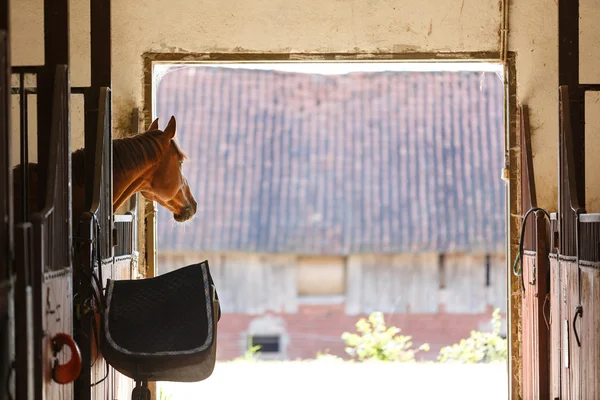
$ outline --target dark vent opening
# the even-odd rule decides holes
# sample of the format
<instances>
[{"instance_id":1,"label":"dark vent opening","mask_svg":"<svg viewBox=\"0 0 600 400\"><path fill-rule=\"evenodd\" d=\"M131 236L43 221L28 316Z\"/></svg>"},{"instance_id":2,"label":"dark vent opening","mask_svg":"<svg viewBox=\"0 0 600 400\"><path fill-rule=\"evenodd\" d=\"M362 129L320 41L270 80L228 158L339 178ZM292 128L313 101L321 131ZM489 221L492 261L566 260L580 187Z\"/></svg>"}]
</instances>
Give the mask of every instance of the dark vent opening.
<instances>
[{"instance_id":1,"label":"dark vent opening","mask_svg":"<svg viewBox=\"0 0 600 400\"><path fill-rule=\"evenodd\" d=\"M276 335L253 335L249 343L250 347L257 346L261 346L258 350L259 353L278 353L280 350L280 336Z\"/></svg>"},{"instance_id":2,"label":"dark vent opening","mask_svg":"<svg viewBox=\"0 0 600 400\"><path fill-rule=\"evenodd\" d=\"M439 254L438 266L439 282L439 289L444 289L446 288L446 284L445 263L445 254L441 253L442 254Z\"/></svg>"},{"instance_id":3,"label":"dark vent opening","mask_svg":"<svg viewBox=\"0 0 600 400\"><path fill-rule=\"evenodd\" d=\"M491 256L487 253L485 260L485 285L486 287L490 287L491 283Z\"/></svg>"}]
</instances>

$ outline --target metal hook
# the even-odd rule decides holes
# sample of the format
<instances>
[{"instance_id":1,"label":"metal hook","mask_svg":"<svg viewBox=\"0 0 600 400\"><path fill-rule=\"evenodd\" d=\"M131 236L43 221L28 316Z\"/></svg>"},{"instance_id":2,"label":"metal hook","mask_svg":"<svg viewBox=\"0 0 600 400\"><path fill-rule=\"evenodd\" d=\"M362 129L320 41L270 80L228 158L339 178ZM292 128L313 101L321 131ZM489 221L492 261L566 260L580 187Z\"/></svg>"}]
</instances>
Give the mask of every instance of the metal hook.
<instances>
[{"instance_id":1,"label":"metal hook","mask_svg":"<svg viewBox=\"0 0 600 400\"><path fill-rule=\"evenodd\" d=\"M578 316L582 317L582 306L578 306L575 308L575 312L573 320L573 329L575 337L578 347L581 347L581 343L579 337L576 326L576 322L578 318Z\"/></svg>"},{"instance_id":2,"label":"metal hook","mask_svg":"<svg viewBox=\"0 0 600 400\"><path fill-rule=\"evenodd\" d=\"M550 327L552 320L551 321L552 315L550 311L550 316L549 320L546 316L546 304L550 304L550 308L549 308L551 311L550 294L547 294L544 301L542 311L543 316L548 330L550 330Z\"/></svg>"}]
</instances>

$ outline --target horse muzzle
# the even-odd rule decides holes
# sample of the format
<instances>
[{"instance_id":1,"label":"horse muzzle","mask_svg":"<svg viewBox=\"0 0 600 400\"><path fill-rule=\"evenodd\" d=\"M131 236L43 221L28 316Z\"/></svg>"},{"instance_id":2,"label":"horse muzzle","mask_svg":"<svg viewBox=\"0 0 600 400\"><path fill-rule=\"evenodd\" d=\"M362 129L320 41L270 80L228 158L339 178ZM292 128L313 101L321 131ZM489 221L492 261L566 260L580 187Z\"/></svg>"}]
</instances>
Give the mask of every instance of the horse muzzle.
<instances>
[{"instance_id":1,"label":"horse muzzle","mask_svg":"<svg viewBox=\"0 0 600 400\"><path fill-rule=\"evenodd\" d=\"M176 213L173 214L176 222L184 222L190 220L195 215L197 207L196 202L195 202L190 205L182 209L179 213L175 214Z\"/></svg>"}]
</instances>

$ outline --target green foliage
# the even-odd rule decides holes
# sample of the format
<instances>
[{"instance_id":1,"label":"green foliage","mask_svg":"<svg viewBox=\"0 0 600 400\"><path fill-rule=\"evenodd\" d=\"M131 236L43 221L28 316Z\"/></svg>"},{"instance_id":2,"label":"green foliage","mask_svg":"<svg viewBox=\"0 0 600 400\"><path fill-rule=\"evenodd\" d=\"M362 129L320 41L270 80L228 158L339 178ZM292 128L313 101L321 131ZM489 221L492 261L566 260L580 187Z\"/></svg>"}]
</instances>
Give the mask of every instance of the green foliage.
<instances>
[{"instance_id":1,"label":"green foliage","mask_svg":"<svg viewBox=\"0 0 600 400\"><path fill-rule=\"evenodd\" d=\"M158 400L172 400L172 394L167 394L162 386L159 386Z\"/></svg>"},{"instance_id":2,"label":"green foliage","mask_svg":"<svg viewBox=\"0 0 600 400\"><path fill-rule=\"evenodd\" d=\"M345 350L352 357L361 361L386 361L411 362L415 361L415 355L420 351L429 351L429 344L424 344L417 349L412 348L411 336L400 335L401 330L396 327L386 327L383 313L379 312L373 312L366 321L363 317L356 323L356 327L358 334L345 332L341 336L347 346Z\"/></svg>"},{"instance_id":3,"label":"green foliage","mask_svg":"<svg viewBox=\"0 0 600 400\"><path fill-rule=\"evenodd\" d=\"M457 363L468 364L485 363L504 362L507 358L507 340L499 336L500 326L501 328L500 309L495 309L492 315L492 321L493 331L489 333L475 331L471 331L470 337L466 339L462 339L459 343L442 348L438 356L438 361L445 363Z\"/></svg>"},{"instance_id":4,"label":"green foliage","mask_svg":"<svg viewBox=\"0 0 600 400\"><path fill-rule=\"evenodd\" d=\"M333 362L344 362L344 359L340 357L335 355L329 354L328 350L327 349L324 353L320 352L317 352L316 356L316 360L320 361Z\"/></svg>"},{"instance_id":5,"label":"green foliage","mask_svg":"<svg viewBox=\"0 0 600 400\"><path fill-rule=\"evenodd\" d=\"M238 358L238 360L249 361L256 361L257 359L256 355L262 346L258 345L253 345L253 343L252 336L249 336L248 340L249 344L248 348L242 357Z\"/></svg>"}]
</instances>

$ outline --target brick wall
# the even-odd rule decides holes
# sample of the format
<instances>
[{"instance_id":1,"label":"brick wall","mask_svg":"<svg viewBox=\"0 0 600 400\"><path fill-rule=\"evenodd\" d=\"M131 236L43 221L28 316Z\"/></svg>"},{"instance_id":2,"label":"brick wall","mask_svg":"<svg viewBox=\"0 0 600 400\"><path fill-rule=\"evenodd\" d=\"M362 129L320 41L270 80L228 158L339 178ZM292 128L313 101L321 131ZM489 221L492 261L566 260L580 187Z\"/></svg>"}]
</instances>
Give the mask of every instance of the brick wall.
<instances>
[{"instance_id":1,"label":"brick wall","mask_svg":"<svg viewBox=\"0 0 600 400\"><path fill-rule=\"evenodd\" d=\"M340 337L343 331L355 332L355 323L361 316L346 316L343 304L325 305L300 305L296 314L269 313L255 316L240 314L223 314L219 323L218 340L218 360L230 360L242 355L245 349L246 335L253 320L267 316L279 320L287 337L286 359L307 359L314 358L318 351L323 352L328 349L329 353L348 358L344 351L344 344ZM403 334L412 336L414 348L424 343L429 343L431 347L430 352L424 353L423 360L434 360L442 347L453 344L470 335L471 330L489 330L492 311L490 306L485 314L453 314L442 312L434 314L385 314L388 326L394 325L401 329Z\"/></svg>"}]
</instances>

